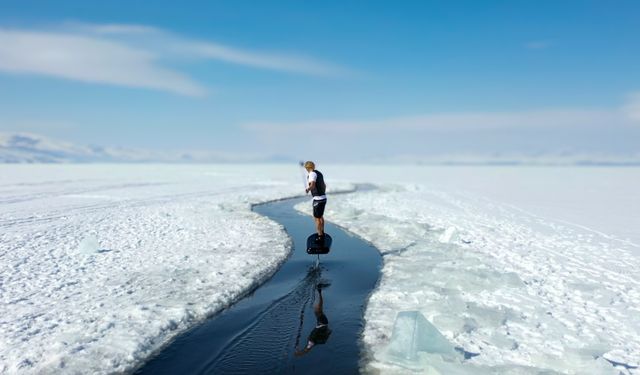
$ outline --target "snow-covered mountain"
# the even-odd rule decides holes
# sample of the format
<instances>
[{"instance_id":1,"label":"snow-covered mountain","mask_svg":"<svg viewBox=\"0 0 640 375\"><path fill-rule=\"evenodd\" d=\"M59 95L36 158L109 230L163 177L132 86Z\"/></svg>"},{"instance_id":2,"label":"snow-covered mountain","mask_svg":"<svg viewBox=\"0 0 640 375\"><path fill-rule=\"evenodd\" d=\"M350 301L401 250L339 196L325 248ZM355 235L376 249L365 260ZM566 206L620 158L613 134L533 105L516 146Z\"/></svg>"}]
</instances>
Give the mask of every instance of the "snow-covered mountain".
<instances>
[{"instance_id":1,"label":"snow-covered mountain","mask_svg":"<svg viewBox=\"0 0 640 375\"><path fill-rule=\"evenodd\" d=\"M178 163L218 163L241 162L283 162L287 157L276 155L267 156L255 154L233 154L214 151L158 151L139 149L126 149L128 148L78 145L73 143L53 139L30 133L0 133L0 163L80 163L103 162L155 162ZM293 158L285 161L293 162Z\"/></svg>"},{"instance_id":2,"label":"snow-covered mountain","mask_svg":"<svg viewBox=\"0 0 640 375\"><path fill-rule=\"evenodd\" d=\"M133 157L133 161L138 158L138 153L123 150L109 149L97 146L89 146L79 145L68 142L52 139L35 134L25 133L6 134L0 134L0 162L7 163L66 163L89 162L126 161Z\"/></svg>"},{"instance_id":3,"label":"snow-covered mountain","mask_svg":"<svg viewBox=\"0 0 640 375\"><path fill-rule=\"evenodd\" d=\"M385 164L407 164L430 165L467 166L491 165L496 166L517 166L521 165L538 166L640 166L640 153L623 155L617 155L598 153L565 152L507 153L470 154L412 155L400 155L390 158L379 159L374 161Z\"/></svg>"},{"instance_id":4,"label":"snow-covered mountain","mask_svg":"<svg viewBox=\"0 0 640 375\"><path fill-rule=\"evenodd\" d=\"M46 163L67 161L72 158L76 160L86 158L91 150L84 148L80 148L74 145L68 143L51 141L42 137L30 134L0 134L0 161L7 163L34 162L44 162Z\"/></svg>"},{"instance_id":5,"label":"snow-covered mountain","mask_svg":"<svg viewBox=\"0 0 640 375\"><path fill-rule=\"evenodd\" d=\"M109 162L141 163L148 162L177 163L260 163L264 162L287 163L297 162L295 158L285 155L271 155L240 153L226 153L213 150L191 150L187 151L171 150L162 151L152 150L80 145L64 141L56 140L30 133L0 133L0 163L76 163ZM383 164L459 165L571 165L594 166L640 166L640 153L631 155L590 154L564 151L553 153L544 152L525 154L505 153L483 154L408 155L401 155L361 161Z\"/></svg>"}]
</instances>

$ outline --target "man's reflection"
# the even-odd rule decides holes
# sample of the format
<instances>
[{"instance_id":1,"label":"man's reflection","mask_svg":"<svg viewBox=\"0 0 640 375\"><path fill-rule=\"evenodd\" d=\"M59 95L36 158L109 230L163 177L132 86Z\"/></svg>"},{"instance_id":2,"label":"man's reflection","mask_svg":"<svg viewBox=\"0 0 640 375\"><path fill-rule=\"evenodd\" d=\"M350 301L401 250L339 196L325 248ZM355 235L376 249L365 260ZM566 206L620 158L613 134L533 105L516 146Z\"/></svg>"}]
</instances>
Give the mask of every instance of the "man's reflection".
<instances>
[{"instance_id":1,"label":"man's reflection","mask_svg":"<svg viewBox=\"0 0 640 375\"><path fill-rule=\"evenodd\" d=\"M316 318L316 325L309 335L306 347L302 350L296 350L295 355L299 357L306 354L316 345L323 344L327 341L331 333L331 331L328 326L329 323L327 318L323 311L323 301L322 288L328 286L328 284L321 284L321 283L316 286L318 297L317 302L314 306L314 311Z\"/></svg>"}]
</instances>

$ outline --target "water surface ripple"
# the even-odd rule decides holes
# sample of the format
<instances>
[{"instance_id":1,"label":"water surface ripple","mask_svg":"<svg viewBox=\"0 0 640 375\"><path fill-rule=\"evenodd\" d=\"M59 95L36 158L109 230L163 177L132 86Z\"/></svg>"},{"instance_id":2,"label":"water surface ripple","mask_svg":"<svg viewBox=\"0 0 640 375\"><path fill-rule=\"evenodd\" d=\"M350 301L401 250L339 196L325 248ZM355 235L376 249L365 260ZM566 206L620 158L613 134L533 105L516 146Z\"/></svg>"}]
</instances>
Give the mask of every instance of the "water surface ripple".
<instances>
[{"instance_id":1,"label":"water surface ripple","mask_svg":"<svg viewBox=\"0 0 640 375\"><path fill-rule=\"evenodd\" d=\"M135 373L138 374L331 374L353 374L359 372L360 338L363 327L364 308L368 297L378 280L382 263L380 253L368 243L327 222L325 231L333 236L333 244L330 254L321 256L320 265L316 268L316 256L308 255L305 250L307 236L315 232L312 217L298 213L293 206L309 198L296 198L254 206L254 210L284 225L294 244L294 250L289 258L271 279L228 309L179 337ZM316 325L314 308L319 302L317 284L323 284L323 311L328 320L331 333L325 344L315 346L306 354L298 357L295 353L306 346L308 337Z\"/></svg>"}]
</instances>

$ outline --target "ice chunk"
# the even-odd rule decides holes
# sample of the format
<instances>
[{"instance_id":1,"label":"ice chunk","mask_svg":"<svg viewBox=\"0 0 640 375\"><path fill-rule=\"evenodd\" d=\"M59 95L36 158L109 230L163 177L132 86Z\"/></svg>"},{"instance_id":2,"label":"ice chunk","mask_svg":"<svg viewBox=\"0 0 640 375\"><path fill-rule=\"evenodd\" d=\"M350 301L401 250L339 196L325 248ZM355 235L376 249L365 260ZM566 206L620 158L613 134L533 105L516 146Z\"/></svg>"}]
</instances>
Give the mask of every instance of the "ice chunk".
<instances>
[{"instance_id":1,"label":"ice chunk","mask_svg":"<svg viewBox=\"0 0 640 375\"><path fill-rule=\"evenodd\" d=\"M516 350L519 345L516 340L498 331L494 331L491 336L490 343L494 345L499 348L509 350Z\"/></svg>"},{"instance_id":2,"label":"ice chunk","mask_svg":"<svg viewBox=\"0 0 640 375\"><path fill-rule=\"evenodd\" d=\"M618 375L622 373L619 369L617 369L608 361L602 357L594 357L592 354L582 350L567 349L557 355L553 355L541 353L532 357L533 364L537 367L547 366L553 368L564 368L568 373L586 375Z\"/></svg>"},{"instance_id":3,"label":"ice chunk","mask_svg":"<svg viewBox=\"0 0 640 375\"><path fill-rule=\"evenodd\" d=\"M432 318L433 322L445 332L448 331L457 334L463 332L472 332L478 328L478 323L474 319L470 318L465 318L458 315L460 314L441 314L435 316Z\"/></svg>"},{"instance_id":4,"label":"ice chunk","mask_svg":"<svg viewBox=\"0 0 640 375\"><path fill-rule=\"evenodd\" d=\"M85 237L80 243L78 249L79 252L83 254L88 254L88 255L96 253L99 251L99 244L98 240L95 235L90 234Z\"/></svg>"},{"instance_id":5,"label":"ice chunk","mask_svg":"<svg viewBox=\"0 0 640 375\"><path fill-rule=\"evenodd\" d=\"M424 352L432 354L439 354L444 360L452 360L458 357L453 345L418 311L404 311L397 314L391 339L385 355L387 361L396 364L406 367L416 369L423 367L420 360L419 352Z\"/></svg>"},{"instance_id":6,"label":"ice chunk","mask_svg":"<svg viewBox=\"0 0 640 375\"><path fill-rule=\"evenodd\" d=\"M439 242L443 243L447 243L451 242L451 240L456 230L456 228L452 226L446 229L445 232L442 233L439 238Z\"/></svg>"}]
</instances>

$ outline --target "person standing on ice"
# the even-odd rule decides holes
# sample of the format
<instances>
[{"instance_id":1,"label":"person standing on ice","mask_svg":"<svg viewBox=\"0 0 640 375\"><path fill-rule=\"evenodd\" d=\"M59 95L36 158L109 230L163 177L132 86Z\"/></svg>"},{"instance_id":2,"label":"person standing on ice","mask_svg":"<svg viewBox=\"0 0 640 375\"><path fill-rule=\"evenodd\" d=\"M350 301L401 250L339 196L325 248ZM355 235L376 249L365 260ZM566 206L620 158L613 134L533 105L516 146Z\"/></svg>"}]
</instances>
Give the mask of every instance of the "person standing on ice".
<instances>
[{"instance_id":1,"label":"person standing on ice","mask_svg":"<svg viewBox=\"0 0 640 375\"><path fill-rule=\"evenodd\" d=\"M315 163L311 161L305 161L304 167L308 173L307 182L308 180L308 185L305 191L307 193L311 192L313 199L313 214L316 226L317 234L318 234L317 241L321 243L324 239L324 220L323 216L327 200L326 193L325 195L326 186L323 175L321 172L315 169Z\"/></svg>"}]
</instances>

